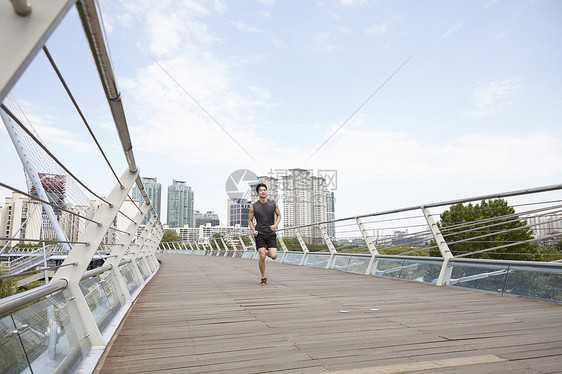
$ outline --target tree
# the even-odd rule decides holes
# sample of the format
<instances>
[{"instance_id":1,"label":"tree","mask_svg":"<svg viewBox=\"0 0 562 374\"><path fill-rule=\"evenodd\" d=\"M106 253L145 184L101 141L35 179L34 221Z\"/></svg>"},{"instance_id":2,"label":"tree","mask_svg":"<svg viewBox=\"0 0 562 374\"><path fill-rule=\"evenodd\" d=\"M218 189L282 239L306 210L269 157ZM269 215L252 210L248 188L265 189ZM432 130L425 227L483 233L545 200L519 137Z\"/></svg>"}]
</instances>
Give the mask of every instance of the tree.
<instances>
[{"instance_id":1,"label":"tree","mask_svg":"<svg viewBox=\"0 0 562 374\"><path fill-rule=\"evenodd\" d=\"M439 225L445 238L448 243L471 238L480 237L473 240L448 245L454 255L481 250L527 240L533 239L532 231L525 227L526 221L519 219L512 207L508 206L507 201L500 199L483 201L479 204L471 205L456 204L442 213ZM490 251L468 256L474 258L501 259L536 261L543 261L539 246L535 243L525 243ZM498 218L484 222L480 220L506 216L505 218ZM438 250L432 250L432 255L439 256ZM511 229L518 229L513 231L501 232ZM518 253L512 255L507 253Z\"/></svg>"},{"instance_id":2,"label":"tree","mask_svg":"<svg viewBox=\"0 0 562 374\"><path fill-rule=\"evenodd\" d=\"M219 233L214 233L211 238L213 239L217 239L216 241L219 247L222 248L229 250L232 249L229 240L224 240L224 245L225 243L226 247L224 247L223 242L223 240L217 240L225 237L223 234Z\"/></svg>"},{"instance_id":3,"label":"tree","mask_svg":"<svg viewBox=\"0 0 562 374\"><path fill-rule=\"evenodd\" d=\"M174 230L169 230L169 229L165 231L161 240L161 243L168 242L180 242L182 241L182 237Z\"/></svg>"},{"instance_id":4,"label":"tree","mask_svg":"<svg viewBox=\"0 0 562 374\"><path fill-rule=\"evenodd\" d=\"M15 293L16 289L16 281L14 277L8 277L4 278L0 278L0 299L7 297ZM7 274L7 273L0 265L0 277L1 277Z\"/></svg>"}]
</instances>

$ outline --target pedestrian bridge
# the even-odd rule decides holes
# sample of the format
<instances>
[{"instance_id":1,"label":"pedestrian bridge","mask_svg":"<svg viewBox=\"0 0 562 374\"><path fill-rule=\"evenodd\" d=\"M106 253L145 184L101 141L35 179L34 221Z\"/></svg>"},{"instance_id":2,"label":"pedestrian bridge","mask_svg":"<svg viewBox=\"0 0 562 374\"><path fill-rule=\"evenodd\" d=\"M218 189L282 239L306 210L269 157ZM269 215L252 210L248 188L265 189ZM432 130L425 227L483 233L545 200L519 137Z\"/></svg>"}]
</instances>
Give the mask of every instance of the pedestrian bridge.
<instances>
[{"instance_id":1,"label":"pedestrian bridge","mask_svg":"<svg viewBox=\"0 0 562 374\"><path fill-rule=\"evenodd\" d=\"M181 254L159 254L160 270L144 289L131 309L100 364L100 373L144 373L154 372L177 373L308 373L338 372L345 373L444 372L467 373L549 373L562 370L562 322L560 305L524 299L415 283L332 270L267 262L269 281L267 287L260 287L257 262L249 259Z\"/></svg>"},{"instance_id":2,"label":"pedestrian bridge","mask_svg":"<svg viewBox=\"0 0 562 374\"><path fill-rule=\"evenodd\" d=\"M0 1L0 47L0 67L0 116L24 170L20 181L0 180L0 188L26 207L20 216L10 215L10 229L0 235L0 253L11 254L9 264L0 263L0 292L13 291L19 277L44 273L43 285L0 299L0 373L175 372L179 373L226 372L230 373L293 372L380 373L421 371L473 373L508 372L550 373L562 371L562 266L559 252L552 250L562 234L551 227L562 219L562 184L415 206L279 229L279 259L268 262L269 285L258 287L259 275L252 238L203 238L202 242L160 243L165 230L143 186L109 51L97 0L28 1ZM114 185L94 192L102 174L84 175L84 169L101 170L92 156L92 165L81 165L79 172L71 170L44 143L10 93L17 81L42 50L77 112L77 124L83 122ZM114 146L100 143L78 103L45 42L72 7L76 6L123 151L125 170L116 170L103 148ZM486 206L484 215L443 227L438 221L442 214L456 204L510 198L510 206ZM16 260L12 259L20 244L37 247ZM136 184L142 203L135 204L128 194ZM47 261L55 249L62 262L50 267ZM10 172L21 166L13 161L6 166ZM393 236L379 236L379 232L394 232Z\"/></svg>"}]
</instances>

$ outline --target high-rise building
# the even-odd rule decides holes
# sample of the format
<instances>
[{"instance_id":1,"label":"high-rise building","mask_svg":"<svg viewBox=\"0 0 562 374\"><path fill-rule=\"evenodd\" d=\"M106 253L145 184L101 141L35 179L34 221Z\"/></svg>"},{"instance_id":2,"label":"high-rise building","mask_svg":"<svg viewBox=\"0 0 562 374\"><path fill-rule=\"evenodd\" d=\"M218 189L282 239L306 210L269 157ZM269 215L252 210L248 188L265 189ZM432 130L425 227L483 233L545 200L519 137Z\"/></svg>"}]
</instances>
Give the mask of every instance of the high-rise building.
<instances>
[{"instance_id":1,"label":"high-rise building","mask_svg":"<svg viewBox=\"0 0 562 374\"><path fill-rule=\"evenodd\" d=\"M327 204L326 197L328 192L325 178L313 176L310 171L302 169L289 169L290 174L282 177L284 198L283 203L283 217L284 227L306 225L327 220ZM307 226L298 230L307 244L323 244L325 243L320 230L314 226ZM286 234L290 236L295 236L295 231L289 230Z\"/></svg>"},{"instance_id":2,"label":"high-rise building","mask_svg":"<svg viewBox=\"0 0 562 374\"><path fill-rule=\"evenodd\" d=\"M167 206L167 225L172 228L188 226L190 227L194 227L194 193L191 187L186 184L188 183L184 181L180 181L173 179L172 185L168 186Z\"/></svg>"},{"instance_id":3,"label":"high-rise building","mask_svg":"<svg viewBox=\"0 0 562 374\"><path fill-rule=\"evenodd\" d=\"M550 214L536 215L530 216L526 218L527 224L530 225L534 237L538 239L547 236L560 233L562 232L562 214L556 213L548 213Z\"/></svg>"},{"instance_id":4,"label":"high-rise building","mask_svg":"<svg viewBox=\"0 0 562 374\"><path fill-rule=\"evenodd\" d=\"M251 203L247 200L243 199L239 199L231 200L229 199L227 203L227 226L232 226L239 225L242 227L248 227L248 219Z\"/></svg>"},{"instance_id":5,"label":"high-rise building","mask_svg":"<svg viewBox=\"0 0 562 374\"><path fill-rule=\"evenodd\" d=\"M0 236L8 238L31 239L37 240L41 238L42 205L38 201L30 199L19 193L13 192L11 197L6 197L4 207L1 211L0 224ZM22 242L20 241L13 241L9 244L12 247ZM0 241L1 246L5 245L7 241Z\"/></svg>"},{"instance_id":6,"label":"high-rise building","mask_svg":"<svg viewBox=\"0 0 562 374\"><path fill-rule=\"evenodd\" d=\"M203 225L204 227L208 222L212 226L219 226L220 222L219 217L219 215L212 211L208 211L205 213L201 213L198 211L194 211L195 227L196 228Z\"/></svg>"},{"instance_id":7,"label":"high-rise building","mask_svg":"<svg viewBox=\"0 0 562 374\"><path fill-rule=\"evenodd\" d=\"M333 220L335 220L335 196L333 191L328 191L326 194L326 201L327 217L326 217L328 221ZM327 235L332 239L336 237L335 232L335 222L331 222L326 225L327 231Z\"/></svg>"},{"instance_id":8,"label":"high-rise building","mask_svg":"<svg viewBox=\"0 0 562 374\"><path fill-rule=\"evenodd\" d=\"M161 214L161 184L157 182L157 178L145 177L141 177L142 183L143 181L144 188L153 207L159 218ZM141 207L145 203L144 198L141 193L137 186L135 185L132 192L132 198L138 200ZM141 223L143 226L147 223L151 216L152 212L149 210L145 217Z\"/></svg>"}]
</instances>

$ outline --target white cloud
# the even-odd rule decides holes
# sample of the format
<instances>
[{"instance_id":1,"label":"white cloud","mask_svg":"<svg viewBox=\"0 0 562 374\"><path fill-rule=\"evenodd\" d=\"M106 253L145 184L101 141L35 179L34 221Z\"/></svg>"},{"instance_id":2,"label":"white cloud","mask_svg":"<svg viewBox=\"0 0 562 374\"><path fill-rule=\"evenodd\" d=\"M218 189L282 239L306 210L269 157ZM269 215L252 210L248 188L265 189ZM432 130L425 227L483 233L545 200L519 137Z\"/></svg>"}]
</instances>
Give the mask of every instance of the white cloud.
<instances>
[{"instance_id":1,"label":"white cloud","mask_svg":"<svg viewBox=\"0 0 562 374\"><path fill-rule=\"evenodd\" d=\"M339 49L333 41L333 35L328 32L322 32L313 34L313 40L317 51L323 53L331 53Z\"/></svg>"},{"instance_id":2,"label":"white cloud","mask_svg":"<svg viewBox=\"0 0 562 374\"><path fill-rule=\"evenodd\" d=\"M402 15L396 14L383 22L382 22L365 29L365 34L368 36L382 36L387 34L390 26L395 24L402 20Z\"/></svg>"},{"instance_id":3,"label":"white cloud","mask_svg":"<svg viewBox=\"0 0 562 374\"><path fill-rule=\"evenodd\" d=\"M340 20L341 22L341 18L335 11L331 10L327 10L327 14L335 20L339 22Z\"/></svg>"},{"instance_id":4,"label":"white cloud","mask_svg":"<svg viewBox=\"0 0 562 374\"><path fill-rule=\"evenodd\" d=\"M446 38L452 34L453 33L457 31L463 26L463 22L459 22L454 26L452 27L440 37L442 38Z\"/></svg>"},{"instance_id":5,"label":"white cloud","mask_svg":"<svg viewBox=\"0 0 562 374\"><path fill-rule=\"evenodd\" d=\"M39 138L42 143L52 152L55 145L61 145L71 152L87 154L94 150L94 146L91 138L73 131L66 130L60 127L63 123L67 124L84 126L78 118L74 119L62 118L55 114L51 113L52 108L40 104L36 104L23 100L19 102L25 109L25 116L31 125L32 130Z\"/></svg>"},{"instance_id":6,"label":"white cloud","mask_svg":"<svg viewBox=\"0 0 562 374\"><path fill-rule=\"evenodd\" d=\"M344 6L358 6L365 5L369 2L366 0L339 0L339 3Z\"/></svg>"},{"instance_id":7,"label":"white cloud","mask_svg":"<svg viewBox=\"0 0 562 374\"><path fill-rule=\"evenodd\" d=\"M494 39L497 40L504 38L506 35L506 33L504 32L499 32L499 33L495 35Z\"/></svg>"},{"instance_id":8,"label":"white cloud","mask_svg":"<svg viewBox=\"0 0 562 374\"><path fill-rule=\"evenodd\" d=\"M272 7L275 5L276 1L274 0L258 0L261 4Z\"/></svg>"},{"instance_id":9,"label":"white cloud","mask_svg":"<svg viewBox=\"0 0 562 374\"><path fill-rule=\"evenodd\" d=\"M406 132L389 132L360 129L342 129L335 138L316 154L311 162L313 168L328 166L346 171L354 180L349 182L366 182L375 184L382 178L401 179L405 177L412 178L483 178L500 179L516 175L532 177L547 176L557 173L562 173L562 150L559 146L561 139L557 139L549 134L539 133L495 136L477 133L465 135L445 143L429 143L416 138Z\"/></svg>"},{"instance_id":10,"label":"white cloud","mask_svg":"<svg viewBox=\"0 0 562 374\"><path fill-rule=\"evenodd\" d=\"M223 14L226 12L226 5L224 1L222 0L215 0L214 3L214 8L218 13Z\"/></svg>"},{"instance_id":11,"label":"white cloud","mask_svg":"<svg viewBox=\"0 0 562 374\"><path fill-rule=\"evenodd\" d=\"M484 116L508 112L513 104L514 100L519 94L519 81L514 79L512 80L507 80L483 82L479 82L475 84L471 94L471 100L475 108L462 112L463 115L476 118L480 118Z\"/></svg>"},{"instance_id":12,"label":"white cloud","mask_svg":"<svg viewBox=\"0 0 562 374\"><path fill-rule=\"evenodd\" d=\"M263 31L264 30L260 29L246 25L243 21L239 20L235 22L233 21L229 22L239 30L239 31L250 32L258 33L262 33Z\"/></svg>"},{"instance_id":13,"label":"white cloud","mask_svg":"<svg viewBox=\"0 0 562 374\"><path fill-rule=\"evenodd\" d=\"M339 31L344 34L350 34L354 32L350 29L346 27L342 26L341 26L337 28L338 30Z\"/></svg>"},{"instance_id":14,"label":"white cloud","mask_svg":"<svg viewBox=\"0 0 562 374\"><path fill-rule=\"evenodd\" d=\"M486 4L485 7L488 8L499 2L499 0L492 0Z\"/></svg>"},{"instance_id":15,"label":"white cloud","mask_svg":"<svg viewBox=\"0 0 562 374\"><path fill-rule=\"evenodd\" d=\"M373 25L372 27L365 29L365 31L366 35L371 36L381 36L386 34L388 30L388 23L383 23L381 24Z\"/></svg>"},{"instance_id":16,"label":"white cloud","mask_svg":"<svg viewBox=\"0 0 562 374\"><path fill-rule=\"evenodd\" d=\"M148 29L151 30L150 34L152 35L150 43L150 50L158 55L164 55L179 47L182 40L180 35L185 32L183 23L179 18L177 14L166 15L160 14L151 14L147 16L148 25Z\"/></svg>"}]
</instances>

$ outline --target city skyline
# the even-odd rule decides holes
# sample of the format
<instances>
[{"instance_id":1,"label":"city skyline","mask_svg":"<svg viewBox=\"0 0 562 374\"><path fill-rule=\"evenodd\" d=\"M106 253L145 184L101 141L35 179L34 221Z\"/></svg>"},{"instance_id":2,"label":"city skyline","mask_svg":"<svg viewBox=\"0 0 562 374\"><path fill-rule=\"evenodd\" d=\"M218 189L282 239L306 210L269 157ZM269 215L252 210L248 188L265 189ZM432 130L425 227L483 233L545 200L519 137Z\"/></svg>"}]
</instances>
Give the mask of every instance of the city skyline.
<instances>
[{"instance_id":1,"label":"city skyline","mask_svg":"<svg viewBox=\"0 0 562 374\"><path fill-rule=\"evenodd\" d=\"M235 169L249 169L266 176L270 168L337 169L340 181L337 191L338 218L433 202L559 184L562 173L562 73L562 26L557 17L562 10L560 1L511 1L479 0L455 3L444 1L403 3L362 0L299 2L284 1L212 2L173 2L165 0L157 3L103 2L99 5L138 164L142 166L141 175L155 175L166 184L174 178L186 179L197 194L195 209L217 211L226 220L224 182ZM101 196L106 196L116 182L81 121L44 54L39 53L13 89L14 96L48 148ZM115 140L115 128L76 10L72 9L45 43L119 176L127 165ZM6 166L4 181L15 188L26 189L21 165L7 135L0 136L0 158ZM219 127L189 96L193 97L223 128ZM0 188L0 201L10 193Z\"/></svg>"}]
</instances>

